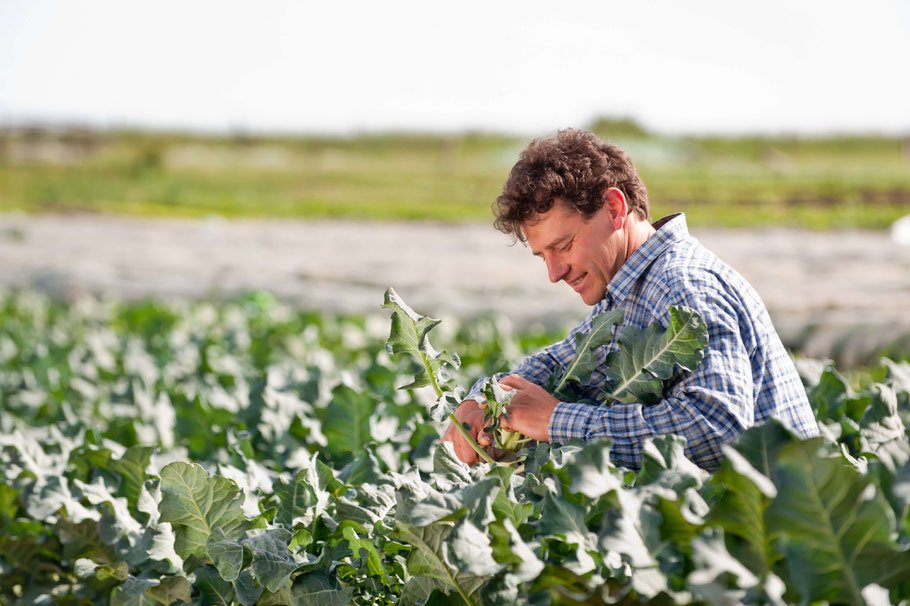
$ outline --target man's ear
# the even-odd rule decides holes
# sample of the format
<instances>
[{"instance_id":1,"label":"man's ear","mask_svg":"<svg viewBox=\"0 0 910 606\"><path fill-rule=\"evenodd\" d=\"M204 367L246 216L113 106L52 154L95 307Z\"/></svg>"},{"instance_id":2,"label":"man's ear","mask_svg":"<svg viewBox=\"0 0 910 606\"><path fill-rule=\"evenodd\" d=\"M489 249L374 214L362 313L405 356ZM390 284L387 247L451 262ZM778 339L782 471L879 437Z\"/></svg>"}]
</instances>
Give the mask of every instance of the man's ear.
<instances>
[{"instance_id":1,"label":"man's ear","mask_svg":"<svg viewBox=\"0 0 910 606\"><path fill-rule=\"evenodd\" d=\"M626 198L622 191L614 187L606 189L604 196L604 204L609 214L614 230L620 229L624 224L628 211L628 206Z\"/></svg>"}]
</instances>

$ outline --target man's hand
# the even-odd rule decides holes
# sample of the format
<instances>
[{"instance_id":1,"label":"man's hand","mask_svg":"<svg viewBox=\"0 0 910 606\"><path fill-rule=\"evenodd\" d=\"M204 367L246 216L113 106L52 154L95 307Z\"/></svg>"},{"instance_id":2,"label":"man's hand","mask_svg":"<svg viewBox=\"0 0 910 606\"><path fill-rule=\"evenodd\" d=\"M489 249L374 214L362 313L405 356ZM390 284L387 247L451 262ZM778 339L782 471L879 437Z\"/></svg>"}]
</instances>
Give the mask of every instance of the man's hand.
<instances>
[{"instance_id":1,"label":"man's hand","mask_svg":"<svg viewBox=\"0 0 910 606\"><path fill-rule=\"evenodd\" d=\"M492 436L482 431L484 424L485 413L480 407L477 401L470 399L462 402L453 414L462 424L468 423L470 427L467 431L480 446L488 446L492 444ZM466 464L473 465L479 460L479 456L454 425L450 423L441 440L452 442L457 457Z\"/></svg>"},{"instance_id":2,"label":"man's hand","mask_svg":"<svg viewBox=\"0 0 910 606\"><path fill-rule=\"evenodd\" d=\"M513 389L517 392L512 396L510 403L506 408L509 416L501 418L501 427L511 431L516 431L539 442L548 442L548 429L550 418L554 409L560 403L557 399L541 387L518 375L513 374L499 380L499 385L506 389Z\"/></svg>"}]
</instances>

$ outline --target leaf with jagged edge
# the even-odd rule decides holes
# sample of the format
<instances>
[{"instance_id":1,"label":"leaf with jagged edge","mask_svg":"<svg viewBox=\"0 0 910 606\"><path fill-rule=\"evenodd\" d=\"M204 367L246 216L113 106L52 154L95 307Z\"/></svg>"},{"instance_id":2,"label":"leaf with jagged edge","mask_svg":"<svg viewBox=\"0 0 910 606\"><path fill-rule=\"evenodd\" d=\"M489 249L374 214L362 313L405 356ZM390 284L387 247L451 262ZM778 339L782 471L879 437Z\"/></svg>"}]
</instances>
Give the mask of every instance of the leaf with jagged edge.
<instances>
[{"instance_id":1,"label":"leaf with jagged edge","mask_svg":"<svg viewBox=\"0 0 910 606\"><path fill-rule=\"evenodd\" d=\"M467 533L466 537L456 534L453 522L437 522L426 526L418 527L399 522L391 535L413 546L407 558L407 570L412 577L411 581L420 583L422 579L429 579L429 583L423 582L428 594L436 587L453 597L455 593L467 600L469 604L481 604L477 592L500 567L491 558L479 560L476 567L479 572L462 570L450 559L454 558L460 564L464 564L462 554L478 549L484 551L489 548L489 539L480 531ZM457 548L450 544L450 540L458 544ZM464 519L461 524L468 524Z\"/></svg>"},{"instance_id":2,"label":"leaf with jagged edge","mask_svg":"<svg viewBox=\"0 0 910 606\"><path fill-rule=\"evenodd\" d=\"M779 538L781 551L785 555L788 572L786 582L808 602L823 601L863 605L862 588L874 583L890 589L910 575L910 554L893 541L896 524L892 510L879 489L869 476L864 476L844 461L840 453L827 454L824 438L813 438L784 445L777 455L777 496L766 512L769 532Z\"/></svg>"},{"instance_id":3,"label":"leaf with jagged edge","mask_svg":"<svg viewBox=\"0 0 910 606\"><path fill-rule=\"evenodd\" d=\"M177 538L174 550L184 559L192 555L203 557L209 536L215 528L222 528L228 538L236 540L249 525L242 511L243 494L234 482L220 476L210 476L200 465L174 461L163 468L160 475L162 498L159 508L161 522L169 522L173 525Z\"/></svg>"},{"instance_id":4,"label":"leaf with jagged edge","mask_svg":"<svg viewBox=\"0 0 910 606\"><path fill-rule=\"evenodd\" d=\"M356 531L353 527L348 526L343 529L343 536L347 540L351 550L355 556L362 558L363 564L370 576L378 576L383 584L387 587L393 585L382 563L382 558L379 554L374 543L370 539L359 537Z\"/></svg>"},{"instance_id":5,"label":"leaf with jagged edge","mask_svg":"<svg viewBox=\"0 0 910 606\"><path fill-rule=\"evenodd\" d=\"M672 378L677 367L692 372L704 357L704 350L708 343L707 327L701 314L695 310L684 306L669 306L670 322L666 329L656 321L644 329L633 326L626 326L620 329L617 339L619 349L606 357L606 380L604 392L608 402L617 401L629 404L640 403L647 405L657 404L662 398L664 383Z\"/></svg>"},{"instance_id":6,"label":"leaf with jagged edge","mask_svg":"<svg viewBox=\"0 0 910 606\"><path fill-rule=\"evenodd\" d=\"M710 604L736 604L744 602L746 590L759 586L759 577L746 567L729 552L725 544L723 532L717 529L708 529L692 540L692 558L695 568L687 577L687 582L694 593Z\"/></svg>"},{"instance_id":7,"label":"leaf with jagged edge","mask_svg":"<svg viewBox=\"0 0 910 606\"><path fill-rule=\"evenodd\" d=\"M585 518L586 511L583 507L551 493L547 492L544 497L542 513L535 523L539 534L543 539L562 541L569 547L574 547L575 561L567 564L567 568L578 574L585 575L595 569L596 563L590 552L597 552L597 536L587 529Z\"/></svg>"},{"instance_id":8,"label":"leaf with jagged edge","mask_svg":"<svg viewBox=\"0 0 910 606\"><path fill-rule=\"evenodd\" d=\"M452 519L464 515L478 526L485 526L494 520L493 504L500 489L500 479L491 477L464 486L464 487L446 492L440 492L427 485L419 493L407 486L402 486L396 494L397 504L395 511L395 520L413 526L424 526L442 519Z\"/></svg>"},{"instance_id":9,"label":"leaf with jagged edge","mask_svg":"<svg viewBox=\"0 0 910 606\"><path fill-rule=\"evenodd\" d=\"M273 593L290 587L290 575L298 565L287 547L292 535L288 530L281 528L272 529L253 529L248 531L248 535L242 542L243 546L252 552L251 570L258 583Z\"/></svg>"},{"instance_id":10,"label":"leaf with jagged edge","mask_svg":"<svg viewBox=\"0 0 910 606\"><path fill-rule=\"evenodd\" d=\"M655 484L672 489L679 496L690 487L700 487L709 476L708 472L702 469L685 456L686 438L677 435L667 434L646 440L642 448L642 457L641 468L636 479L636 486Z\"/></svg>"},{"instance_id":11,"label":"leaf with jagged edge","mask_svg":"<svg viewBox=\"0 0 910 606\"><path fill-rule=\"evenodd\" d=\"M393 289L389 288L386 292L382 308L392 309L390 336L386 343L386 349L391 356L401 353L409 353L420 368L412 382L397 389L412 389L432 385L436 395L436 399L429 409L430 417L437 422L442 422L453 413L457 406L463 401L465 393L463 388L457 384L456 379L448 373L447 368L457 370L461 364L457 354L450 354L445 351L437 352L429 342L428 332L441 322L436 319L420 315L410 308Z\"/></svg>"},{"instance_id":12,"label":"leaf with jagged edge","mask_svg":"<svg viewBox=\"0 0 910 606\"><path fill-rule=\"evenodd\" d=\"M77 479L73 481L74 487L80 490L84 498L102 512L102 517L98 525L99 534L103 541L109 544L114 544L124 536L128 536L132 541L136 541L143 532L143 527L131 516L125 497L115 497L105 484L103 478L97 477L92 484L87 484Z\"/></svg>"},{"instance_id":13,"label":"leaf with jagged edge","mask_svg":"<svg viewBox=\"0 0 910 606\"><path fill-rule=\"evenodd\" d=\"M631 585L639 595L651 598L668 589L668 579L660 567L657 555L664 543L659 533L661 516L647 500L646 491L634 490L620 490L615 493L621 507L611 509L605 513L597 538L597 547L603 554L616 553L632 568Z\"/></svg>"},{"instance_id":14,"label":"leaf with jagged edge","mask_svg":"<svg viewBox=\"0 0 910 606\"><path fill-rule=\"evenodd\" d=\"M910 459L910 443L907 438L907 431L899 414L897 395L893 388L886 384L875 384L870 387L870 403L860 422L860 442L863 452L873 453L885 466L893 474Z\"/></svg>"},{"instance_id":15,"label":"leaf with jagged edge","mask_svg":"<svg viewBox=\"0 0 910 606\"><path fill-rule=\"evenodd\" d=\"M386 291L382 308L392 310L391 331L385 347L390 355L402 353L410 354L421 366L421 370L416 374L412 383L398 389L412 389L433 384L444 390L454 388L454 381L445 374L443 366L447 365L454 369L458 369L461 361L456 354L450 354L445 351L437 352L430 343L428 337L429 331L439 324L440 320L419 314L408 306L392 287Z\"/></svg>"},{"instance_id":16,"label":"leaf with jagged edge","mask_svg":"<svg viewBox=\"0 0 910 606\"><path fill-rule=\"evenodd\" d=\"M598 440L592 440L586 443L573 457L565 468L571 483L569 487L569 492L579 492L592 499L597 499L610 491L623 489L623 475L611 461L609 455L612 442L608 437Z\"/></svg>"},{"instance_id":17,"label":"leaf with jagged edge","mask_svg":"<svg viewBox=\"0 0 910 606\"><path fill-rule=\"evenodd\" d=\"M558 374L558 378L555 382L554 393L559 394L569 381L580 384L584 384L589 380L591 375L598 363L594 353L597 348L611 343L613 338L613 328L624 320L622 308L603 312L592 318L590 331L585 332L579 331L575 333L575 355L570 363Z\"/></svg>"},{"instance_id":18,"label":"leaf with jagged edge","mask_svg":"<svg viewBox=\"0 0 910 606\"><path fill-rule=\"evenodd\" d=\"M153 581L135 577L129 577L119 586L112 591L110 603L111 606L159 606L177 603L188 603L191 599L191 585L186 578L178 576L168 576Z\"/></svg>"},{"instance_id":19,"label":"leaf with jagged edge","mask_svg":"<svg viewBox=\"0 0 910 606\"><path fill-rule=\"evenodd\" d=\"M241 570L244 566L244 549L241 544L228 538L221 528L216 528L210 535L206 547L206 552L222 578L227 581L234 581L239 577Z\"/></svg>"},{"instance_id":20,"label":"leaf with jagged edge","mask_svg":"<svg viewBox=\"0 0 910 606\"><path fill-rule=\"evenodd\" d=\"M158 606L160 603L149 594L147 590L159 586L161 581L132 576L128 576L112 593L110 602L111 606Z\"/></svg>"}]
</instances>

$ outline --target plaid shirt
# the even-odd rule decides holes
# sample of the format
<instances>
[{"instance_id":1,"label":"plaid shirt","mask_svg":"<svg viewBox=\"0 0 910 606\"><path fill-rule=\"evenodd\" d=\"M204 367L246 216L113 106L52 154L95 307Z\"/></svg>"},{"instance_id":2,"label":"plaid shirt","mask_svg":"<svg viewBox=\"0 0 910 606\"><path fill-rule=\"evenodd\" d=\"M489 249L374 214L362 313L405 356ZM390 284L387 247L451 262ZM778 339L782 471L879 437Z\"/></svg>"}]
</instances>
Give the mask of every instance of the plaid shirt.
<instances>
[{"instance_id":1,"label":"plaid shirt","mask_svg":"<svg viewBox=\"0 0 910 606\"><path fill-rule=\"evenodd\" d=\"M585 392L577 394L579 399L594 400L605 380L603 365L606 355L618 348L615 336L625 324L644 327L655 321L667 326L670 305L684 305L700 311L707 325L709 337L704 359L693 373L684 376L661 403L650 406L614 402L609 407L563 401L556 406L548 424L549 442L563 443L572 438L589 439L605 436L612 438L611 458L619 465L639 469L644 439L670 433L687 438L686 455L705 469L715 470L723 459L721 445L735 440L746 428L773 416L804 437L819 435L816 422L801 381L772 324L763 302L745 279L689 235L684 214L676 214L654 223L658 230L636 250L608 284L605 298L595 305L590 316L568 334L567 338L526 359L512 372L542 386L556 369L567 365L575 356L575 332L589 332L593 316L620 307L624 315L623 323L615 330L613 342L594 351L599 364ZM482 381L477 382L467 398L478 398Z\"/></svg>"}]
</instances>

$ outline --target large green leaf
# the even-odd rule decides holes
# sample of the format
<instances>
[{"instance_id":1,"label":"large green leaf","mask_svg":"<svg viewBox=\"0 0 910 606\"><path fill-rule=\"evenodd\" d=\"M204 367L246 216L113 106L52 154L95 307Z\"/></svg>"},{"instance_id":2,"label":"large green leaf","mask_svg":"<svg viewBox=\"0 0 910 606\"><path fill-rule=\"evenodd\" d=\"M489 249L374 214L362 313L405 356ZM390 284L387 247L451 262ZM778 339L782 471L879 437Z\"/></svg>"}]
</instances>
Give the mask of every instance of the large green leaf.
<instances>
[{"instance_id":1,"label":"large green leaf","mask_svg":"<svg viewBox=\"0 0 910 606\"><path fill-rule=\"evenodd\" d=\"M391 581L382 563L382 559L373 542L368 539L359 537L356 531L353 527L348 526L343 529L343 536L347 541L352 552L363 560L365 568L370 575L378 576L384 585L391 586Z\"/></svg>"},{"instance_id":2,"label":"large green leaf","mask_svg":"<svg viewBox=\"0 0 910 606\"><path fill-rule=\"evenodd\" d=\"M613 554L631 567L631 586L640 595L651 598L668 589L668 581L665 574L661 571L657 555L660 551L663 543L659 533L661 517L646 500L647 495L642 490L621 490L616 493L620 506L609 510L604 515L597 538L597 545L601 552L608 555Z\"/></svg>"},{"instance_id":3,"label":"large green leaf","mask_svg":"<svg viewBox=\"0 0 910 606\"><path fill-rule=\"evenodd\" d=\"M310 525L313 520L326 512L333 496L342 486L335 478L331 469L319 460L316 453L305 462L303 467L293 479L277 478L274 483L273 490L279 501L276 519L290 529L297 524Z\"/></svg>"},{"instance_id":4,"label":"large green leaf","mask_svg":"<svg viewBox=\"0 0 910 606\"><path fill-rule=\"evenodd\" d=\"M745 457L732 447L724 446L725 461L711 479L711 484L722 486L720 496L711 509L707 523L721 527L724 531L731 552L755 574L766 575L777 559L771 545L765 520L765 513L771 501L778 493L770 479L756 470Z\"/></svg>"},{"instance_id":5,"label":"large green leaf","mask_svg":"<svg viewBox=\"0 0 910 606\"><path fill-rule=\"evenodd\" d=\"M636 480L637 486L654 485L670 488L679 496L690 487L699 487L710 475L685 456L686 439L680 436L666 434L646 441L642 449L642 465Z\"/></svg>"},{"instance_id":6,"label":"large green leaf","mask_svg":"<svg viewBox=\"0 0 910 606\"><path fill-rule=\"evenodd\" d=\"M354 589L348 587L336 587L321 573L313 573L302 575L296 579L290 594L290 606L350 606ZM276 602L286 604L289 602Z\"/></svg>"},{"instance_id":7,"label":"large green leaf","mask_svg":"<svg viewBox=\"0 0 910 606\"><path fill-rule=\"evenodd\" d=\"M501 567L494 559L489 537L468 519L464 518L458 522L447 540L447 561L462 574L473 575L479 577L488 577L497 573Z\"/></svg>"},{"instance_id":8,"label":"large green leaf","mask_svg":"<svg viewBox=\"0 0 910 606\"><path fill-rule=\"evenodd\" d=\"M493 505L501 486L499 478L490 477L448 492L441 492L425 484L415 486L403 485L396 494L397 504L395 515L396 521L405 523L412 526L425 526L445 518L456 518L464 515L478 525L484 526L494 520Z\"/></svg>"},{"instance_id":9,"label":"large green leaf","mask_svg":"<svg viewBox=\"0 0 910 606\"><path fill-rule=\"evenodd\" d=\"M196 578L194 586L198 591L200 595L200 603L204 606L232 606L234 602L235 592L232 584L222 579L216 569L210 566L204 565L195 570Z\"/></svg>"},{"instance_id":10,"label":"large green leaf","mask_svg":"<svg viewBox=\"0 0 910 606\"><path fill-rule=\"evenodd\" d=\"M158 579L147 579L130 576L112 592L110 606L166 606L171 604L189 602L191 598L191 585L185 577L165 577Z\"/></svg>"},{"instance_id":11,"label":"large green leaf","mask_svg":"<svg viewBox=\"0 0 910 606\"><path fill-rule=\"evenodd\" d=\"M572 492L579 492L592 499L596 499L611 491L621 489L623 484L623 475L612 463L609 456L611 443L610 439L590 440L577 452L565 468L571 483L568 489Z\"/></svg>"},{"instance_id":12,"label":"large green leaf","mask_svg":"<svg viewBox=\"0 0 910 606\"><path fill-rule=\"evenodd\" d=\"M688 576L687 581L696 595L713 605L724 606L745 603L746 589L759 585L759 578L728 552L722 531L710 532L710 530L692 540L693 561L696 568Z\"/></svg>"},{"instance_id":13,"label":"large green leaf","mask_svg":"<svg viewBox=\"0 0 910 606\"><path fill-rule=\"evenodd\" d=\"M142 545L145 555L150 560L169 562L173 570L180 570L183 565L183 559L175 551L176 536L170 523L160 521L160 514L158 508L162 498L159 480L149 480L140 487L137 509L150 517Z\"/></svg>"},{"instance_id":14,"label":"large green leaf","mask_svg":"<svg viewBox=\"0 0 910 606\"><path fill-rule=\"evenodd\" d=\"M174 526L177 537L175 549L181 557L203 556L209 537L215 528L221 528L229 539L237 539L249 524L242 512L243 494L232 481L219 476L210 477L200 465L179 462L167 464L161 472L161 483L162 499L159 505L160 521L169 522Z\"/></svg>"},{"instance_id":15,"label":"large green leaf","mask_svg":"<svg viewBox=\"0 0 910 606\"><path fill-rule=\"evenodd\" d=\"M895 521L890 507L877 487L837 455L832 456L820 451L824 439L816 438L789 444L781 448L777 459L778 495L767 511L769 531L780 538L788 569L788 583L808 601L824 600L838 603L863 604L862 588L873 583L889 588L910 574L910 553L894 544Z\"/></svg>"},{"instance_id":16,"label":"large green leaf","mask_svg":"<svg viewBox=\"0 0 910 606\"><path fill-rule=\"evenodd\" d=\"M127 500L131 507L135 507L137 503L141 486L145 480L145 470L155 449L152 447L133 445L120 458L111 460L108 464L108 469L120 475L121 479L120 491Z\"/></svg>"},{"instance_id":17,"label":"large green leaf","mask_svg":"<svg viewBox=\"0 0 910 606\"><path fill-rule=\"evenodd\" d=\"M860 442L862 450L875 455L892 474L910 459L910 443L905 426L899 414L897 396L895 391L891 386L883 384L874 384L870 388L871 393L870 404L860 421Z\"/></svg>"},{"instance_id":18,"label":"large green leaf","mask_svg":"<svg viewBox=\"0 0 910 606\"><path fill-rule=\"evenodd\" d=\"M254 606L266 590L257 583L250 568L247 568L242 571L237 579L233 583L237 600L244 606Z\"/></svg>"},{"instance_id":19,"label":"large green leaf","mask_svg":"<svg viewBox=\"0 0 910 606\"><path fill-rule=\"evenodd\" d=\"M592 318L590 331L586 332L575 332L575 354L571 362L561 371L555 385L554 392L560 393L568 381L584 384L589 380L592 373L598 365L598 361L595 355L595 350L612 342L613 336L613 328L623 320L623 309L616 309L603 312Z\"/></svg>"},{"instance_id":20,"label":"large green leaf","mask_svg":"<svg viewBox=\"0 0 910 606\"><path fill-rule=\"evenodd\" d=\"M376 410L377 402L369 393L356 390L342 383L332 390L332 399L322 413L322 430L328 442L328 450L336 456L362 452L367 444L373 441L371 433L371 416Z\"/></svg>"},{"instance_id":21,"label":"large green leaf","mask_svg":"<svg viewBox=\"0 0 910 606\"><path fill-rule=\"evenodd\" d=\"M239 576L244 564L244 549L242 545L228 538L222 528L215 528L209 537L206 547L206 552L221 577L227 581L235 581Z\"/></svg>"},{"instance_id":22,"label":"large green leaf","mask_svg":"<svg viewBox=\"0 0 910 606\"><path fill-rule=\"evenodd\" d=\"M541 537L559 540L574 549L575 561L566 565L569 569L578 574L587 574L596 568L596 563L591 554L597 552L597 536L587 528L584 508L568 501L561 497L548 492L544 498L543 510L536 524Z\"/></svg>"},{"instance_id":23,"label":"large green leaf","mask_svg":"<svg viewBox=\"0 0 910 606\"><path fill-rule=\"evenodd\" d=\"M269 591L274 592L290 587L290 575L298 565L288 549L288 544L291 538L291 532L281 528L274 529L252 529L248 531L248 537L243 540L242 544L252 552L251 570L258 583Z\"/></svg>"},{"instance_id":24,"label":"large green leaf","mask_svg":"<svg viewBox=\"0 0 910 606\"><path fill-rule=\"evenodd\" d=\"M462 554L470 553L471 549L489 549L489 540L485 545L476 532L467 537L453 537L453 541L459 544L457 552L449 543L449 539L453 532L455 525L450 522L440 522L421 527L416 527L401 523L396 525L393 535L414 546L407 559L407 571L414 577L423 577L432 580L431 587L443 587L445 592L451 594L453 599L457 600L457 596L470 606L479 605L480 601L477 592L499 567L482 559L479 564L481 571L488 574L474 574L458 569L452 559L462 563Z\"/></svg>"},{"instance_id":25,"label":"large green leaf","mask_svg":"<svg viewBox=\"0 0 910 606\"><path fill-rule=\"evenodd\" d=\"M159 585L160 581L130 576L112 592L110 606L157 606L161 603L154 599L148 594L148 590Z\"/></svg>"},{"instance_id":26,"label":"large green leaf","mask_svg":"<svg viewBox=\"0 0 910 606\"><path fill-rule=\"evenodd\" d=\"M703 318L696 310L682 306L669 306L670 322L666 330L656 321L645 329L629 325L622 327L617 338L619 349L608 356L606 362L607 383L604 390L608 401L614 400L626 403L654 404L662 400L663 382L671 379L677 367L689 371L693 370L704 357L704 350L708 342L707 329Z\"/></svg>"},{"instance_id":27,"label":"large green leaf","mask_svg":"<svg viewBox=\"0 0 910 606\"><path fill-rule=\"evenodd\" d=\"M777 419L771 418L763 423L753 426L741 434L735 443L736 450L742 454L754 469L772 481L776 481L778 453L783 447L799 439Z\"/></svg>"},{"instance_id":28,"label":"large green leaf","mask_svg":"<svg viewBox=\"0 0 910 606\"><path fill-rule=\"evenodd\" d=\"M134 541L143 533L143 527L131 516L125 497L115 497L104 483L103 478L99 477L91 484L87 484L77 479L73 482L75 487L81 491L84 498L93 505L98 506L102 513L102 517L98 524L99 534L106 543L114 544L126 535Z\"/></svg>"}]
</instances>

